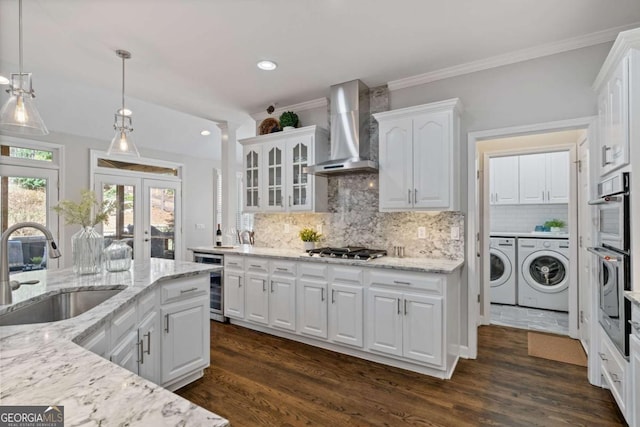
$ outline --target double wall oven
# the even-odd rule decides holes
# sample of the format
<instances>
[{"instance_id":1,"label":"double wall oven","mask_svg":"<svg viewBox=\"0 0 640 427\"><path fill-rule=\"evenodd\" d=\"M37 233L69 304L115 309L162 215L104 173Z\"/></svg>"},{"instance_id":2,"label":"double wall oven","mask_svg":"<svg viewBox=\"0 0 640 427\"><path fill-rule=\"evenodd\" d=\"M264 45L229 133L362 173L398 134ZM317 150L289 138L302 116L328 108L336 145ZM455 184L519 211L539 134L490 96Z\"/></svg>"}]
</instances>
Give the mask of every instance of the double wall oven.
<instances>
[{"instance_id":1,"label":"double wall oven","mask_svg":"<svg viewBox=\"0 0 640 427\"><path fill-rule=\"evenodd\" d=\"M598 198L588 203L597 207L598 233L599 246L587 249L597 256L599 315L599 322L613 342L624 356L628 358L629 354L630 315L631 311L630 301L624 298L624 291L631 289L630 272L630 234L629 173L623 172L603 180L598 186Z\"/></svg>"}]
</instances>

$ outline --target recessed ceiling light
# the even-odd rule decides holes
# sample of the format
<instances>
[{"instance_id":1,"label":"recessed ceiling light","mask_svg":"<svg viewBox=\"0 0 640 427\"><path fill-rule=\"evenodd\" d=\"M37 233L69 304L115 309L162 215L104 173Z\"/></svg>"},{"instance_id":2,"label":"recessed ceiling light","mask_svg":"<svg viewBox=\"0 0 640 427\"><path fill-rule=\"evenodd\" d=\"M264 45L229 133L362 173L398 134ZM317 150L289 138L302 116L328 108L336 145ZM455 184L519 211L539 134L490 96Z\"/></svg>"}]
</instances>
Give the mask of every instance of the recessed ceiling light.
<instances>
[{"instance_id":1,"label":"recessed ceiling light","mask_svg":"<svg viewBox=\"0 0 640 427\"><path fill-rule=\"evenodd\" d=\"M199 133L203 136L208 136L212 133L208 130L203 130Z\"/></svg>"},{"instance_id":2,"label":"recessed ceiling light","mask_svg":"<svg viewBox=\"0 0 640 427\"><path fill-rule=\"evenodd\" d=\"M119 109L117 113L121 115L127 116L131 116L132 115L132 111L129 109L125 108L123 111L123 109Z\"/></svg>"},{"instance_id":3,"label":"recessed ceiling light","mask_svg":"<svg viewBox=\"0 0 640 427\"><path fill-rule=\"evenodd\" d=\"M10 84L10 80L7 77L0 75L0 85L6 85Z\"/></svg>"},{"instance_id":4,"label":"recessed ceiling light","mask_svg":"<svg viewBox=\"0 0 640 427\"><path fill-rule=\"evenodd\" d=\"M275 62L268 60L262 60L257 63L257 67L262 70L269 71L275 70L277 68L277 64Z\"/></svg>"}]
</instances>

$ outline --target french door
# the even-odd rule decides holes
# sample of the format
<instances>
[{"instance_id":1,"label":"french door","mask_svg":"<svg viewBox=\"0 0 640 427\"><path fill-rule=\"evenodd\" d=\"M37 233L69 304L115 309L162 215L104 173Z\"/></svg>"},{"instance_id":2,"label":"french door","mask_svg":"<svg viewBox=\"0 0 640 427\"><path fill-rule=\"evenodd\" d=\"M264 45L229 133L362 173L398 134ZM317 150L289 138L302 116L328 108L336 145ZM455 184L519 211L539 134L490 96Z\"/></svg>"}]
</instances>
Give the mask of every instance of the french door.
<instances>
[{"instance_id":1,"label":"french door","mask_svg":"<svg viewBox=\"0 0 640 427\"><path fill-rule=\"evenodd\" d=\"M151 258L182 259L181 212L181 185L179 181L144 178L128 176L101 174L94 174L94 190L99 201L107 200L116 201L118 206L115 213L109 218L109 222L103 226L102 232L105 238L105 245L114 240L125 240L133 249L133 258L145 262Z\"/></svg>"},{"instance_id":2,"label":"french door","mask_svg":"<svg viewBox=\"0 0 640 427\"><path fill-rule=\"evenodd\" d=\"M26 222L35 222L46 226L52 233L55 239L59 242L58 215L50 208L58 204L58 170L36 167L9 165L3 164L0 169L0 234L9 227L17 223ZM10 237L9 250L9 268L13 272L47 268L58 268L58 259L47 259L45 237L39 230L31 228L24 228L15 231Z\"/></svg>"}]
</instances>

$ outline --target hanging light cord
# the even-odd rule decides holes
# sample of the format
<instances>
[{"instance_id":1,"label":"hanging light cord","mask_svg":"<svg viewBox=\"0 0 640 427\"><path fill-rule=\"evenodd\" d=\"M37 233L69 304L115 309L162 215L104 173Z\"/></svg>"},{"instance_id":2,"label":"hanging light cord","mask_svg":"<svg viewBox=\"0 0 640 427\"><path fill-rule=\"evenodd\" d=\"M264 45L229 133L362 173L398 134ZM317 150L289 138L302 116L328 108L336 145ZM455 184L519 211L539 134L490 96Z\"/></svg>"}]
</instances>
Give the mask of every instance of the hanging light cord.
<instances>
[{"instance_id":1,"label":"hanging light cord","mask_svg":"<svg viewBox=\"0 0 640 427\"><path fill-rule=\"evenodd\" d=\"M22 81L23 67L23 42L22 19L22 0L19 0L19 70L20 78Z\"/></svg>"},{"instance_id":2,"label":"hanging light cord","mask_svg":"<svg viewBox=\"0 0 640 427\"><path fill-rule=\"evenodd\" d=\"M124 96L125 92L125 55L123 55L122 58L122 108L121 112L122 130L123 131L125 127L125 100Z\"/></svg>"}]
</instances>

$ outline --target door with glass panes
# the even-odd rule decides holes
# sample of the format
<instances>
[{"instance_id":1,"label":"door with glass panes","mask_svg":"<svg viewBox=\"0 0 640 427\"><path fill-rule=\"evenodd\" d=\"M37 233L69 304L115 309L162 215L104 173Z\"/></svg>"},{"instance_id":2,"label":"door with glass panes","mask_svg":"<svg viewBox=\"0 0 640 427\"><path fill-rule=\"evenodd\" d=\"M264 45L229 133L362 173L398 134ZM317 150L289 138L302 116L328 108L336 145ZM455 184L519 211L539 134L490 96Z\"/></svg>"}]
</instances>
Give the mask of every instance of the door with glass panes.
<instances>
[{"instance_id":1,"label":"door with glass panes","mask_svg":"<svg viewBox=\"0 0 640 427\"><path fill-rule=\"evenodd\" d=\"M102 231L105 238L105 247L114 240L125 240L133 249L133 259L146 261L151 258L181 259L181 199L180 182L101 174L94 174L94 188L99 200L111 200L117 202L118 207L109 219L108 223L103 225Z\"/></svg>"},{"instance_id":2,"label":"door with glass panes","mask_svg":"<svg viewBox=\"0 0 640 427\"><path fill-rule=\"evenodd\" d=\"M52 233L55 239L59 242L58 223L58 215L50 208L58 204L58 170L35 167L2 164L0 168L0 234L15 224L25 222L35 222L46 226ZM46 241L45 236L39 230L32 228L22 228L13 232L8 243L8 257L10 273L59 267L59 259L47 259Z\"/></svg>"},{"instance_id":3,"label":"door with glass panes","mask_svg":"<svg viewBox=\"0 0 640 427\"><path fill-rule=\"evenodd\" d=\"M283 145L279 143L264 144L263 153L266 159L266 179L266 205L264 208L265 211L281 211L285 210L284 202L285 192L284 163Z\"/></svg>"},{"instance_id":4,"label":"door with glass panes","mask_svg":"<svg viewBox=\"0 0 640 427\"><path fill-rule=\"evenodd\" d=\"M312 179L306 172L305 174L303 169L314 162L313 155L311 148L313 141L313 135L306 135L287 140L286 149L287 163L290 167L287 171L288 207L290 211L304 211L312 209L312 202L311 198L313 194Z\"/></svg>"},{"instance_id":5,"label":"door with glass panes","mask_svg":"<svg viewBox=\"0 0 640 427\"><path fill-rule=\"evenodd\" d=\"M260 164L262 153L262 147L258 145L253 145L243 147L243 159L245 178L244 210L248 212L260 210L260 187L262 179L261 176L261 168Z\"/></svg>"}]
</instances>

